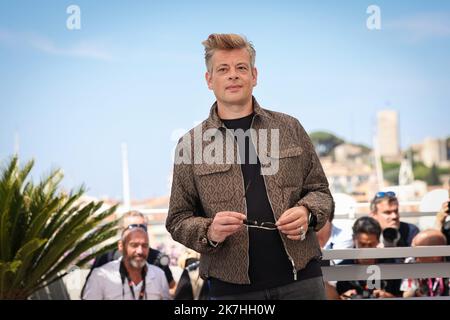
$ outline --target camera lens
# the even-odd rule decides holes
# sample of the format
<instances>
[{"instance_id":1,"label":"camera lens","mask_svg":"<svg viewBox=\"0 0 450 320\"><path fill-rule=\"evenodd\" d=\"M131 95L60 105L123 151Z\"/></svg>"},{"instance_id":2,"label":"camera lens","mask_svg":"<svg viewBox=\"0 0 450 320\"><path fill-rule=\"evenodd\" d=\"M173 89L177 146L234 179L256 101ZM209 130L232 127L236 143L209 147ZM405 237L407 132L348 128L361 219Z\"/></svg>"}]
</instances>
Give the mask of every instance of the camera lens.
<instances>
[{"instance_id":1,"label":"camera lens","mask_svg":"<svg viewBox=\"0 0 450 320\"><path fill-rule=\"evenodd\" d=\"M394 242L392 241L396 240L398 233L397 229L393 228L387 228L383 230L383 238L390 242Z\"/></svg>"}]
</instances>

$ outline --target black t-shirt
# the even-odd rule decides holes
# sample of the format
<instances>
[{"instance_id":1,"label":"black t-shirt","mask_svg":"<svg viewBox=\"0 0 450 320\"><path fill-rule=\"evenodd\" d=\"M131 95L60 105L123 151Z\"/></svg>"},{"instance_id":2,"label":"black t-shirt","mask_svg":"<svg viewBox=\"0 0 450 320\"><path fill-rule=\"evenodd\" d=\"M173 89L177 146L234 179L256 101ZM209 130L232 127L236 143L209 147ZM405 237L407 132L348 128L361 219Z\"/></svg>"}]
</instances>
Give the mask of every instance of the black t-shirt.
<instances>
[{"instance_id":1,"label":"black t-shirt","mask_svg":"<svg viewBox=\"0 0 450 320\"><path fill-rule=\"evenodd\" d=\"M225 282L214 278L210 278L210 292L212 296L221 296L267 289L288 284L294 281L293 268L283 244L278 230L267 230L256 228L248 228L249 236L249 268L248 272L251 284L247 285L238 285ZM247 219L262 222L275 222L274 214L268 198L264 179L260 172L261 166L249 133L245 139L245 145L241 139L237 139L242 171L246 193ZM312 260L304 269L298 272L297 279L302 280L322 275L318 260ZM233 130L242 129L244 132L250 128L254 115L252 114L243 118L231 120L223 120L226 127Z\"/></svg>"},{"instance_id":2,"label":"black t-shirt","mask_svg":"<svg viewBox=\"0 0 450 320\"><path fill-rule=\"evenodd\" d=\"M399 231L400 235L400 238L397 247L407 247L411 246L413 238L419 233L419 229L414 225L409 223L401 222L400 223Z\"/></svg>"}]
</instances>

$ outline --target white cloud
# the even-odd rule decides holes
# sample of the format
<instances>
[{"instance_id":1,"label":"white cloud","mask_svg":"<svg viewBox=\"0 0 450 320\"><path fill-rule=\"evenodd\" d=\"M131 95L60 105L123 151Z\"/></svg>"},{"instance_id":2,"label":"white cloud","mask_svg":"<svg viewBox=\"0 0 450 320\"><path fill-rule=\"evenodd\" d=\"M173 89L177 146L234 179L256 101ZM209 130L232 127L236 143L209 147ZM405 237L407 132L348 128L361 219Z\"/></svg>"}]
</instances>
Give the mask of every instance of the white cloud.
<instances>
[{"instance_id":1,"label":"white cloud","mask_svg":"<svg viewBox=\"0 0 450 320\"><path fill-rule=\"evenodd\" d=\"M423 13L413 16L406 17L387 22L383 27L387 29L403 32L408 39L416 42L432 38L450 38L450 12L436 12L434 13Z\"/></svg>"},{"instance_id":2,"label":"white cloud","mask_svg":"<svg viewBox=\"0 0 450 320\"><path fill-rule=\"evenodd\" d=\"M72 46L68 47L59 46L55 42L48 38L34 33L19 33L0 29L0 43L9 46L26 48L30 48L40 52L46 53L52 55L94 59L108 62L113 61L112 55L98 44L87 42L79 42Z\"/></svg>"}]
</instances>

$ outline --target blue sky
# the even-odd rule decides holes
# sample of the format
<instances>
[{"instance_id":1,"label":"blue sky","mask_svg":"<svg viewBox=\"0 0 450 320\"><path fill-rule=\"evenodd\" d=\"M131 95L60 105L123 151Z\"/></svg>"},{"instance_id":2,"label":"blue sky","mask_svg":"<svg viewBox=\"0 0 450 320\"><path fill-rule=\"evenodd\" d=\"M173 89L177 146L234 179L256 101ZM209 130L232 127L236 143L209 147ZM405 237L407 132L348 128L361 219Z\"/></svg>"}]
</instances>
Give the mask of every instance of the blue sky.
<instances>
[{"instance_id":1,"label":"blue sky","mask_svg":"<svg viewBox=\"0 0 450 320\"><path fill-rule=\"evenodd\" d=\"M371 145L376 112L382 109L394 109L400 112L401 147L420 142L426 137L445 137L449 135L450 89L450 1L345 1L345 5L337 1L79 1L43 1L1 0L0 5L0 159L4 160L13 153L16 132L20 142L20 155L23 160L36 158L34 176L38 177L55 167L63 168L66 175L64 185L69 188L85 183L91 195L121 198L121 142L128 144L132 198L139 199L169 194L168 180L176 134L189 129L207 116L214 97L205 85L202 41L212 32L245 34L254 44L257 52L256 65L260 74L254 94L262 106L293 115L299 119L307 131L326 130L350 141ZM66 29L67 6L77 4L81 10L81 30ZM367 7L373 4L381 9L381 30L366 29Z\"/></svg>"}]
</instances>

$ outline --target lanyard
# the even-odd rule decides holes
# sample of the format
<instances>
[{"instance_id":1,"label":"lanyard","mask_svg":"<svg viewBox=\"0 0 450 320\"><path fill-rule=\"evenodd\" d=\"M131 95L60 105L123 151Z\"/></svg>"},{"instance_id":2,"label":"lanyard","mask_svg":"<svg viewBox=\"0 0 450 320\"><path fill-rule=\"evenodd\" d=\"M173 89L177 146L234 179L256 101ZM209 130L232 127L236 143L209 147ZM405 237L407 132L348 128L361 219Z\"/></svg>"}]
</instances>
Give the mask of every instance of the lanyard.
<instances>
[{"instance_id":1,"label":"lanyard","mask_svg":"<svg viewBox=\"0 0 450 320\"><path fill-rule=\"evenodd\" d=\"M120 267L119 271L120 271L121 278L122 282L122 299L124 299L125 291L124 287L125 279L127 280L130 291L132 296L134 300L136 300L133 283L129 276L128 272L124 264L123 260L121 260ZM146 278L147 268L145 265L142 269L141 273L141 277L143 282L140 291L138 300L142 300L147 299L146 292Z\"/></svg>"},{"instance_id":2,"label":"lanyard","mask_svg":"<svg viewBox=\"0 0 450 320\"><path fill-rule=\"evenodd\" d=\"M438 296L443 295L445 290L444 286L444 282L442 278L438 278L434 279L428 278L428 286L430 294L431 297L436 296L434 295ZM439 291L437 291L436 293L437 285L439 285Z\"/></svg>"}]
</instances>

